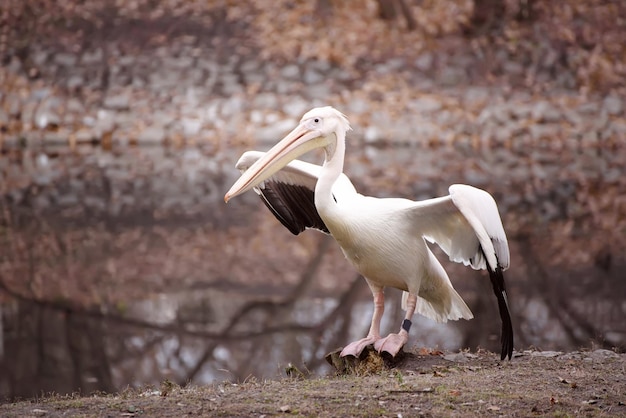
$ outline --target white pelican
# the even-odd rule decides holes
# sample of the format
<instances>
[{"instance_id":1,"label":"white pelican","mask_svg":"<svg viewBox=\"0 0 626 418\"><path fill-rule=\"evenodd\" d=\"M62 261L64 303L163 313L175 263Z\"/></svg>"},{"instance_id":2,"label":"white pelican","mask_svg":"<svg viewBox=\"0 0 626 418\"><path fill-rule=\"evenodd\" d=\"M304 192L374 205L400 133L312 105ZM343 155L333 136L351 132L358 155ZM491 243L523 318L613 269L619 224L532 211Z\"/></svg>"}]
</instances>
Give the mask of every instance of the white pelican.
<instances>
[{"instance_id":1,"label":"white pelican","mask_svg":"<svg viewBox=\"0 0 626 418\"><path fill-rule=\"evenodd\" d=\"M376 350L395 356L407 342L413 314L417 312L438 322L473 318L471 311L453 287L444 269L426 244L426 240L437 243L453 261L461 262L476 269L487 269L497 298L502 322L501 359L511 358L513 349L513 332L503 274L509 265L509 252L507 240L495 201L488 192L466 185L451 185L447 196L421 201L398 198L374 198L359 194L343 171L346 132L351 129L347 118L333 107L313 108L305 114L296 128L266 153L251 151L244 153L236 165L243 173L224 197L225 201L253 188L281 223L296 235L306 228L314 228L333 235L346 257L364 277L373 294L374 310L370 329L367 336L346 346L341 352L342 356L358 356L367 345L373 344ZM384 286L394 287L404 291L402 300L406 315L399 331L382 338L380 334L380 323L384 310ZM325 155L323 167L294 159L315 148L323 148Z\"/></svg>"}]
</instances>

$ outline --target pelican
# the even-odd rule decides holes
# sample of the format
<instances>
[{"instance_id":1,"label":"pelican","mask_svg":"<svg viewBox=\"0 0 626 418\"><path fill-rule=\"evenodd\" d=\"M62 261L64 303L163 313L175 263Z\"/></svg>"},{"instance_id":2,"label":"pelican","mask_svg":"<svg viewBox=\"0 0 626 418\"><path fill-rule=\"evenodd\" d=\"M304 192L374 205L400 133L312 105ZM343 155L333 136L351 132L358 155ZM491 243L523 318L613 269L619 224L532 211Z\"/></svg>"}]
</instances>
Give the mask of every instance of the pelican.
<instances>
[{"instance_id":1,"label":"pelican","mask_svg":"<svg viewBox=\"0 0 626 418\"><path fill-rule=\"evenodd\" d=\"M367 336L344 347L340 356L359 356L366 346L371 345L380 353L386 352L394 358L407 342L412 318L415 312L439 322L473 318L471 311L453 287L447 274L426 243L437 243L452 260L479 269L487 269L497 298L502 325L501 338L501 359L511 358L513 350L513 331L503 273L509 266L510 259L507 239L494 198L485 191L468 185L456 184L449 187L449 195L418 202L401 198L375 198L359 194L343 171L346 135L351 128L345 115L331 106L313 108L303 116L298 126L267 152L248 151L243 154L235 166L243 173L224 197L225 202L238 195L253 189L279 221L296 235L308 228L318 229L333 236L347 258L365 279L373 295L374 307L370 329ZM403 289L402 306L406 314L399 331L382 338L380 332L380 324L384 309L384 287ZM322 167L295 159L318 148L324 149L325 159Z\"/></svg>"}]
</instances>

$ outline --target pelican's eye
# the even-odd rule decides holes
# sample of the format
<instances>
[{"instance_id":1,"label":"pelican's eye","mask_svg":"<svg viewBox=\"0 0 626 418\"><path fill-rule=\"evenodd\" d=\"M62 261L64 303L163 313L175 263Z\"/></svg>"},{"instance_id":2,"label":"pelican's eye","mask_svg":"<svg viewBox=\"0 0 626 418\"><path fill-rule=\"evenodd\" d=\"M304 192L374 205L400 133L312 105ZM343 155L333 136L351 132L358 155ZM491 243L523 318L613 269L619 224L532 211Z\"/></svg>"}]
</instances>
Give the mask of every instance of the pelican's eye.
<instances>
[{"instance_id":1,"label":"pelican's eye","mask_svg":"<svg viewBox=\"0 0 626 418\"><path fill-rule=\"evenodd\" d=\"M320 129L323 121L324 120L320 117L312 117L306 120L306 125L309 129L316 130Z\"/></svg>"}]
</instances>

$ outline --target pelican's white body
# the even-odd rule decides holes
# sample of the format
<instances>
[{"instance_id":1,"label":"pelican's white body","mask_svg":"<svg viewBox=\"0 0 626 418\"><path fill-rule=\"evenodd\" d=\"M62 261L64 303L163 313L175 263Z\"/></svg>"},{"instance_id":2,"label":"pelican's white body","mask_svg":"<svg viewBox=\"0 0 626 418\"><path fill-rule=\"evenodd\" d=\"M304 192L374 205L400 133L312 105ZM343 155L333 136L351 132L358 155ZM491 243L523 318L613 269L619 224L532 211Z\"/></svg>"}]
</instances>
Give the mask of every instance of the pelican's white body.
<instances>
[{"instance_id":1,"label":"pelican's white body","mask_svg":"<svg viewBox=\"0 0 626 418\"><path fill-rule=\"evenodd\" d=\"M437 243L449 256L451 260L469 265L476 269L490 268L490 273L505 270L509 265L509 251L506 237L494 199L485 191L466 185L451 185L448 196L416 202L407 199L366 197L358 193L343 172L346 132L350 129L347 118L331 107L312 109L304 115L299 125L267 153L253 151L244 153L236 166L244 173L226 195L225 201L253 187L260 195L265 180L314 190L314 206L328 230L340 246L346 257L366 279L374 295L375 311L369 336L349 346L348 354L358 355L365 344L376 342L380 347L387 342L381 340L378 329L383 310L382 288L389 286L405 291L403 299L408 319L415 311L438 322L474 317L469 308L454 289L445 271L426 244L426 240ZM323 148L326 154L324 165L319 166L293 159L315 148ZM511 336L505 351L511 356L512 349L512 331L503 281L501 296L496 293L508 318L507 331ZM405 342L407 329L388 337L394 355ZM289 205L277 195L273 195L282 211ZM308 203L290 200L290 204L300 206Z\"/></svg>"},{"instance_id":2,"label":"pelican's white body","mask_svg":"<svg viewBox=\"0 0 626 418\"><path fill-rule=\"evenodd\" d=\"M417 312L438 322L444 322L461 318L470 319L474 316L465 303L453 288L445 271L426 244L424 237L426 231L419 231L419 227L408 222L411 211L415 209L416 203L410 200L397 198L379 199L356 194L345 200L345 204L338 202L336 211L329 213L320 210L320 215L338 243L346 257L365 278L371 286L380 287L390 286L418 296Z\"/></svg>"}]
</instances>

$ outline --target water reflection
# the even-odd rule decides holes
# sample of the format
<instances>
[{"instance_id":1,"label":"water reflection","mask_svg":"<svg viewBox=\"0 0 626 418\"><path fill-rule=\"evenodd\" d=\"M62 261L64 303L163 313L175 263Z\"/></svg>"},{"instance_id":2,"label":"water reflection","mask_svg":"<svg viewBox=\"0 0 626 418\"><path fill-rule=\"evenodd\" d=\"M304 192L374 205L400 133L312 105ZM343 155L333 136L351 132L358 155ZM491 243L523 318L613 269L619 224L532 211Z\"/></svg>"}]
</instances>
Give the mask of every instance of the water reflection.
<instances>
[{"instance_id":1,"label":"water reflection","mask_svg":"<svg viewBox=\"0 0 626 418\"><path fill-rule=\"evenodd\" d=\"M237 318L252 305L262 301L267 309L280 302L263 300L253 293L244 294L220 290L209 290L190 294L186 292L170 295L159 295L149 300L139 302L129 310L127 317L142 321L146 318L165 331L170 330L176 335L164 338L155 349L153 358L142 358L139 368L156 369L161 377L185 382L188 372L201 363L206 363L194 376L194 381L205 383L227 378L241 380L252 374L260 378L272 378L284 376L284 367L290 363L316 373L328 373L329 367L321 359L334 348L335 333L341 331L338 326L342 319L332 319L333 313L338 307L338 299L330 297L300 298L290 309L283 311L269 323L265 318L261 321L259 312L233 325L230 319ZM458 347L462 339L459 331L448 325L438 325L424 318L416 318L415 325L420 331L419 343L426 346L452 349ZM351 307L349 332L341 337L347 341L363 337L368 330L372 312L371 301L360 300ZM135 376L136 363L131 363L125 377L123 369L117 370L119 383L126 384ZM127 342L139 350L145 349L151 338L134 336ZM254 368L239 368L241 354L253 358ZM400 317L399 298L392 298L387 310L396 313L395 317ZM207 340L215 340L211 360L201 358L207 347ZM382 323L384 329L395 329L397 321L389 314ZM242 352L242 343L246 340L255 341L253 350ZM324 329L318 329L318 324L324 324ZM266 329L262 334L257 333L259 329ZM142 381L130 381L141 385ZM265 308L263 314L269 315Z\"/></svg>"},{"instance_id":2,"label":"water reflection","mask_svg":"<svg viewBox=\"0 0 626 418\"><path fill-rule=\"evenodd\" d=\"M33 396L42 392L111 391L131 385L158 384L164 377L182 384L280 376L288 362L316 373L326 373L324 354L367 333L372 309L369 292L332 240L313 232L294 237L277 223L251 192L224 205L223 194L238 175L232 166L240 152L210 149L153 147L106 151L94 148L69 150L12 150L0 160L3 196L0 202L0 321L0 397ZM626 205L620 198L626 191L625 179L614 174L626 159L625 151L566 149L556 156L534 148L478 150L463 144L447 147L382 148L360 147L357 139L351 142L345 169L361 192L374 195L426 198L445 193L449 184L463 181L489 190L497 198L511 243L513 265L507 276L519 348L570 349L586 345L625 346L623 275ZM483 347L498 351L499 325L488 279L482 274L451 263L444 263L454 284L474 313L476 319L442 326L416 316L409 345L450 349ZM399 292L390 291L382 328L394 332L400 323Z\"/></svg>"}]
</instances>

